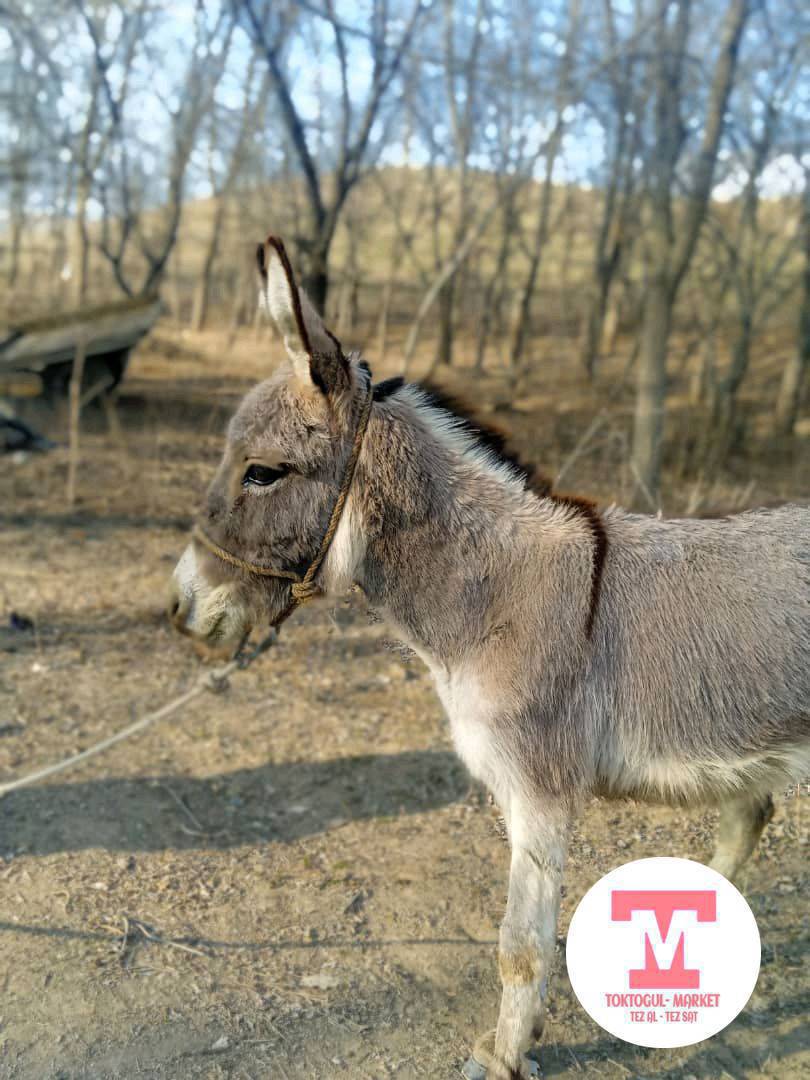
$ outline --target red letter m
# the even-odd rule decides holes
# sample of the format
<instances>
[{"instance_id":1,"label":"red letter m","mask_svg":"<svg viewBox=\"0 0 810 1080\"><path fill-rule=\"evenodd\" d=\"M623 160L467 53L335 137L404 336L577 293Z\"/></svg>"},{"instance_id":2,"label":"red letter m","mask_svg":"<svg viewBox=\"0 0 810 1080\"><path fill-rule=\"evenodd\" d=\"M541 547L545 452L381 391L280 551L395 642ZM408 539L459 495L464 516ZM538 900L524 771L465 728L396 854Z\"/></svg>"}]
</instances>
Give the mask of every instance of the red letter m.
<instances>
[{"instance_id":1,"label":"red letter m","mask_svg":"<svg viewBox=\"0 0 810 1080\"><path fill-rule=\"evenodd\" d=\"M612 907L611 916L613 921L630 921L634 911L653 911L660 936L659 948L665 953L670 946L667 940L674 911L694 911L699 922L716 922L716 891L671 891L613 890L612 895ZM686 968L684 932L680 933L669 967L660 967L649 933L644 934L645 948L644 968L629 970L629 985L631 989L698 989L700 984L700 970Z\"/></svg>"}]
</instances>

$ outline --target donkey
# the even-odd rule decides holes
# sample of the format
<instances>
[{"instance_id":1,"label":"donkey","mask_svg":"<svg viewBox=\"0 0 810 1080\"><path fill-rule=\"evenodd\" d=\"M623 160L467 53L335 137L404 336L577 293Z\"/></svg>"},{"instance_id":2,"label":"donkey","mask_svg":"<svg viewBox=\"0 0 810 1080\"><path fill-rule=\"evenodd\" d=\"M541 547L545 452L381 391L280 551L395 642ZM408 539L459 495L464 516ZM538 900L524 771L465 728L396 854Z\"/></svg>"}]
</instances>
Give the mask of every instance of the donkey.
<instances>
[{"instance_id":1,"label":"donkey","mask_svg":"<svg viewBox=\"0 0 810 1080\"><path fill-rule=\"evenodd\" d=\"M297 286L283 244L272 236L258 250L261 299L283 337L290 363L248 393L230 423L223 460L211 484L197 530L174 572L170 613L177 628L209 646L235 650L254 626L277 622L314 593L337 594L355 584L431 671L458 753L472 774L486 785L503 811L511 847L508 901L498 941L502 997L497 1028L477 1041L473 1055L490 1080L513 1080L534 1074L527 1053L541 1034L569 828L580 806L589 795L628 797L679 806L720 805L719 839L711 865L731 878L751 853L772 812L770 792L810 772L810 508L752 511L720 521L664 520L538 492L492 434L452 412L418 385L395 379L372 386L370 369L355 353L347 356Z\"/></svg>"}]
</instances>

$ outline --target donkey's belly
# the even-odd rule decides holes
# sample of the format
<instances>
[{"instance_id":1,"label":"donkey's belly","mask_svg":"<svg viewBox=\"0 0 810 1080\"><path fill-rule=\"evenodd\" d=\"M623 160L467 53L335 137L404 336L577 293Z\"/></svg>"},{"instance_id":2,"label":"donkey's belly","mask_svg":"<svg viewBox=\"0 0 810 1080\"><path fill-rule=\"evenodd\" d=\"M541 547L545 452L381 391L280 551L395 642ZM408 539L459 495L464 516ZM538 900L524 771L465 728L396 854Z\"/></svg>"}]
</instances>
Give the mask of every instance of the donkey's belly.
<instances>
[{"instance_id":1,"label":"donkey's belly","mask_svg":"<svg viewBox=\"0 0 810 1080\"><path fill-rule=\"evenodd\" d=\"M798 781L810 774L810 743L803 743L726 760L705 760L658 757L647 762L636 762L626 759L619 759L615 753L598 761L595 794L610 798L628 798L670 805L716 805L740 793L765 795Z\"/></svg>"}]
</instances>

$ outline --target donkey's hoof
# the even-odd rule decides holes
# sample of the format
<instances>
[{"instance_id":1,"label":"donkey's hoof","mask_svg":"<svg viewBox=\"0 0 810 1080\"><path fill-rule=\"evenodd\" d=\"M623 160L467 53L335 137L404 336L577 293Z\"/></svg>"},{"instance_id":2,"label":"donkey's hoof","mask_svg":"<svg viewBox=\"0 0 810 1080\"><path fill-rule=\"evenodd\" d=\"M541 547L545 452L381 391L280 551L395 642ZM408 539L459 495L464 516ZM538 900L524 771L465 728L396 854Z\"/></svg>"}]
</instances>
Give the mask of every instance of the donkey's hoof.
<instances>
[{"instance_id":1,"label":"donkey's hoof","mask_svg":"<svg viewBox=\"0 0 810 1080\"><path fill-rule=\"evenodd\" d=\"M478 1062L474 1056L470 1056L461 1071L466 1080L485 1080L489 1072L486 1067ZM533 1059L528 1058L524 1060L524 1066L527 1076L541 1080L542 1076L539 1063Z\"/></svg>"},{"instance_id":2,"label":"donkey's hoof","mask_svg":"<svg viewBox=\"0 0 810 1080\"><path fill-rule=\"evenodd\" d=\"M542 1076L538 1062L532 1058L522 1056L519 1067L511 1066L495 1054L496 1030L490 1030L478 1038L474 1046L472 1055L468 1060L462 1071L467 1080L525 1080L531 1080Z\"/></svg>"},{"instance_id":3,"label":"donkey's hoof","mask_svg":"<svg viewBox=\"0 0 810 1080\"><path fill-rule=\"evenodd\" d=\"M487 1069L482 1065L472 1056L471 1056L464 1065L461 1071L466 1080L486 1080Z\"/></svg>"}]
</instances>

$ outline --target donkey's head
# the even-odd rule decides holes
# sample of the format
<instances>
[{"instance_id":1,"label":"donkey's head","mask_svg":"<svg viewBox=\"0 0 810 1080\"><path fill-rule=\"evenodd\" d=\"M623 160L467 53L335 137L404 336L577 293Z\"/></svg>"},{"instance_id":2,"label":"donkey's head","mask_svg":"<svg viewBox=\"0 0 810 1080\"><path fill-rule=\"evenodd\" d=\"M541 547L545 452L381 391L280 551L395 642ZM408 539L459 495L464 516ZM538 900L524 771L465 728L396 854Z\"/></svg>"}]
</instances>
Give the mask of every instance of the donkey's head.
<instances>
[{"instance_id":1,"label":"donkey's head","mask_svg":"<svg viewBox=\"0 0 810 1080\"><path fill-rule=\"evenodd\" d=\"M272 236L257 251L261 301L282 334L290 362L248 393L229 424L224 456L207 494L196 533L174 571L168 611L176 628L216 650L234 650L254 625L274 622L289 606L294 579L302 577L322 552L325 533L351 458L359 423L369 392L369 372L355 357L348 358L297 285L283 244ZM248 570L239 562L270 569L266 576Z\"/></svg>"}]
</instances>

